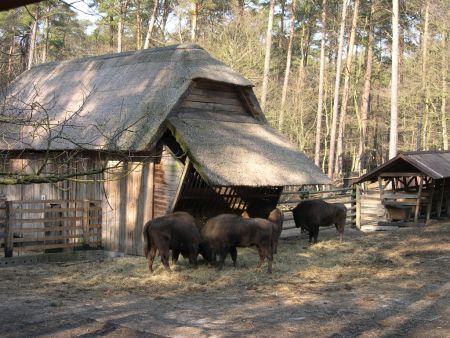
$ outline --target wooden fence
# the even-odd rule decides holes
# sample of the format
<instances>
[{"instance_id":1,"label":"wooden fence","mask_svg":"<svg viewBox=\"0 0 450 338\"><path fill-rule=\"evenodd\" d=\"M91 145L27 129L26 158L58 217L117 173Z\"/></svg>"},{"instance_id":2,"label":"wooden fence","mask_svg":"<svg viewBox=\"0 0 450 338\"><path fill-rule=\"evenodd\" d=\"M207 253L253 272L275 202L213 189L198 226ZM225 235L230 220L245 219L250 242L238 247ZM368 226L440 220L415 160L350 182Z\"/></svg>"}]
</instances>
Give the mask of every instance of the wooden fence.
<instances>
[{"instance_id":1,"label":"wooden fence","mask_svg":"<svg viewBox=\"0 0 450 338\"><path fill-rule=\"evenodd\" d=\"M279 206L284 212L285 218L285 225L282 230L291 229L295 227L292 223L293 217L291 210L301 201L308 200L321 199L331 203L342 203L346 205L347 209L347 221L345 225L353 227L360 227L361 214L360 213L359 199L360 195L359 187L354 187L339 189L319 191L298 191L298 187L286 187L283 192L280 199Z\"/></svg>"},{"instance_id":2,"label":"wooden fence","mask_svg":"<svg viewBox=\"0 0 450 338\"><path fill-rule=\"evenodd\" d=\"M11 257L14 252L26 252L45 251L51 249L59 249L81 247L99 247L101 243L101 230L102 218L101 201L85 200L24 200L20 201L0 201L0 245L4 247L5 257Z\"/></svg>"}]
</instances>

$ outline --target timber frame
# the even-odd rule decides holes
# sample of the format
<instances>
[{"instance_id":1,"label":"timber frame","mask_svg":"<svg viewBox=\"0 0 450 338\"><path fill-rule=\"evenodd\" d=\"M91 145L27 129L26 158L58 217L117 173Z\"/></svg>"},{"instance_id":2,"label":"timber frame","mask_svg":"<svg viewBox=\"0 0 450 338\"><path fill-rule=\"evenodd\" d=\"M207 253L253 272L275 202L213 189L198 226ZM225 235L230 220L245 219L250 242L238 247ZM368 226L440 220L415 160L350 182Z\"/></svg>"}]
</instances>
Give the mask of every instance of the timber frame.
<instances>
[{"instance_id":1,"label":"timber frame","mask_svg":"<svg viewBox=\"0 0 450 338\"><path fill-rule=\"evenodd\" d=\"M414 223L418 223L423 209L425 207L424 220L426 224L430 219L434 203L437 218L441 217L443 206L448 211L448 206L449 202L447 200L447 206L444 206L444 201L446 186L445 179L437 180L420 173L396 172L390 172L386 173L380 173L378 177L378 184L381 202L387 210L388 216L391 220L400 220L409 221L413 217Z\"/></svg>"}]
</instances>

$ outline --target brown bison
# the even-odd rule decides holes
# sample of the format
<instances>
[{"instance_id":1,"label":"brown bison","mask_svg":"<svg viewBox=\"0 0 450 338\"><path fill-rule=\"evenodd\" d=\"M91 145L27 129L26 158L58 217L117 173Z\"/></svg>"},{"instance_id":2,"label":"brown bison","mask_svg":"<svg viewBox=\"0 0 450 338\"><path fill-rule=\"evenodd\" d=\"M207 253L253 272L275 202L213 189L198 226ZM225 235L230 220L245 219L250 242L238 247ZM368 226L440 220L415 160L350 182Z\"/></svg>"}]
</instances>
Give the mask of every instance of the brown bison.
<instances>
[{"instance_id":1,"label":"brown bison","mask_svg":"<svg viewBox=\"0 0 450 338\"><path fill-rule=\"evenodd\" d=\"M172 214L166 215L152 220L146 223L143 230L144 240L144 254L148 260L148 265L150 272L153 272L152 265L158 249L159 251L162 263L166 270L170 271L169 260L169 250L172 250L172 257L174 264L177 261L180 253L185 257L189 258L189 264L197 266L197 256L199 251L200 239L200 234L194 218L188 213L180 211Z\"/></svg>"},{"instance_id":2,"label":"brown bison","mask_svg":"<svg viewBox=\"0 0 450 338\"><path fill-rule=\"evenodd\" d=\"M347 209L344 204L338 203L331 204L321 200L308 200L300 202L292 211L295 223L297 228L299 227L309 232L309 242L311 242L314 237L314 242L316 244L320 226L328 226L334 224L340 236L341 242L342 240L344 229L347 213Z\"/></svg>"},{"instance_id":3,"label":"brown bison","mask_svg":"<svg viewBox=\"0 0 450 338\"><path fill-rule=\"evenodd\" d=\"M276 208L270 212L270 213L267 219L270 221L275 225L273 229L274 229L273 234L273 251L276 255L277 251L277 248L279 239L282 231L284 219L284 215L282 211L280 209Z\"/></svg>"},{"instance_id":4,"label":"brown bison","mask_svg":"<svg viewBox=\"0 0 450 338\"><path fill-rule=\"evenodd\" d=\"M256 246L258 250L260 258L258 268L261 266L266 257L268 260L268 273L272 272L273 251L272 244L273 223L265 219L257 218L245 219L237 215L231 214L222 214L208 220L201 232L202 237L209 245L213 253L218 254L220 258L218 268L220 271L223 267L224 261L229 252L236 268L237 252L236 247L243 247Z\"/></svg>"},{"instance_id":5,"label":"brown bison","mask_svg":"<svg viewBox=\"0 0 450 338\"><path fill-rule=\"evenodd\" d=\"M273 251L276 255L278 243L282 230L284 219L284 215L279 208L273 208L267 205L263 205L260 209L256 208L253 204L253 207L248 209L242 213L242 218L265 218L274 223L273 230L273 241L272 245L273 247Z\"/></svg>"}]
</instances>

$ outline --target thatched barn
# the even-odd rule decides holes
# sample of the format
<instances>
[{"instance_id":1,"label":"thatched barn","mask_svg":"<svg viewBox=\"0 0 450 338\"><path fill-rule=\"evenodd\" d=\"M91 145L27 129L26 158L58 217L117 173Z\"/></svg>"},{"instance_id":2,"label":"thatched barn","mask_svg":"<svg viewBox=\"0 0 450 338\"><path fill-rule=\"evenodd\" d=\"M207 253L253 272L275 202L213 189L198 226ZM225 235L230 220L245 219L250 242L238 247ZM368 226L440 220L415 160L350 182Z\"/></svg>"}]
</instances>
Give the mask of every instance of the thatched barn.
<instances>
[{"instance_id":1,"label":"thatched barn","mask_svg":"<svg viewBox=\"0 0 450 338\"><path fill-rule=\"evenodd\" d=\"M1 151L4 167L12 172L20 170L50 175L80 172L87 173L82 177L73 177L58 183L2 186L1 191L9 200L58 199L78 199L100 200L102 207L102 243L105 249L134 254L142 254L141 231L145 221L175 210L187 210L202 219L223 212L243 212L249 204L262 202L275 206L284 186L298 186L306 184L329 184L328 177L281 134L269 126L252 89L252 83L211 56L197 45L177 45L166 47L39 65L24 73L7 88L3 110L18 116L34 111L44 116L40 125L10 127L2 134Z\"/></svg>"},{"instance_id":2,"label":"thatched barn","mask_svg":"<svg viewBox=\"0 0 450 338\"><path fill-rule=\"evenodd\" d=\"M381 203L387 211L388 220L397 220L418 222L420 217L426 222L432 217L440 217L445 214L450 215L450 151L419 151L402 153L364 175L359 178L355 183L360 184L370 182L378 182L376 190L379 191Z\"/></svg>"}]
</instances>

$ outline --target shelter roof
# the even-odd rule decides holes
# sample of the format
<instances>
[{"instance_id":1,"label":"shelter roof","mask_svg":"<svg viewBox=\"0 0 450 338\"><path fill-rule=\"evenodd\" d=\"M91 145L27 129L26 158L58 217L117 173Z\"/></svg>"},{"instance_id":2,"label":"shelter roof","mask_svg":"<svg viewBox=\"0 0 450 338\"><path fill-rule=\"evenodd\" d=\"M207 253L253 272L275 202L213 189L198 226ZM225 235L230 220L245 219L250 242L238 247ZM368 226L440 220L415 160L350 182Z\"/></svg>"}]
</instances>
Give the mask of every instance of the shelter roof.
<instances>
[{"instance_id":1,"label":"shelter roof","mask_svg":"<svg viewBox=\"0 0 450 338\"><path fill-rule=\"evenodd\" d=\"M358 183L366 181L375 181L381 173L403 172L404 173L422 173L434 179L450 178L450 151L421 151L419 152L406 152L400 154L366 174L360 177L355 183Z\"/></svg>"},{"instance_id":2,"label":"shelter roof","mask_svg":"<svg viewBox=\"0 0 450 338\"><path fill-rule=\"evenodd\" d=\"M198 119L187 119L169 118L170 129L174 131L177 141L192 160L195 168L209 184L225 186L231 185L238 186L277 186L311 184L330 184L329 179L315 164L286 139L283 135L266 124L256 123L215 122L215 127L211 128L210 121Z\"/></svg>"}]
</instances>

